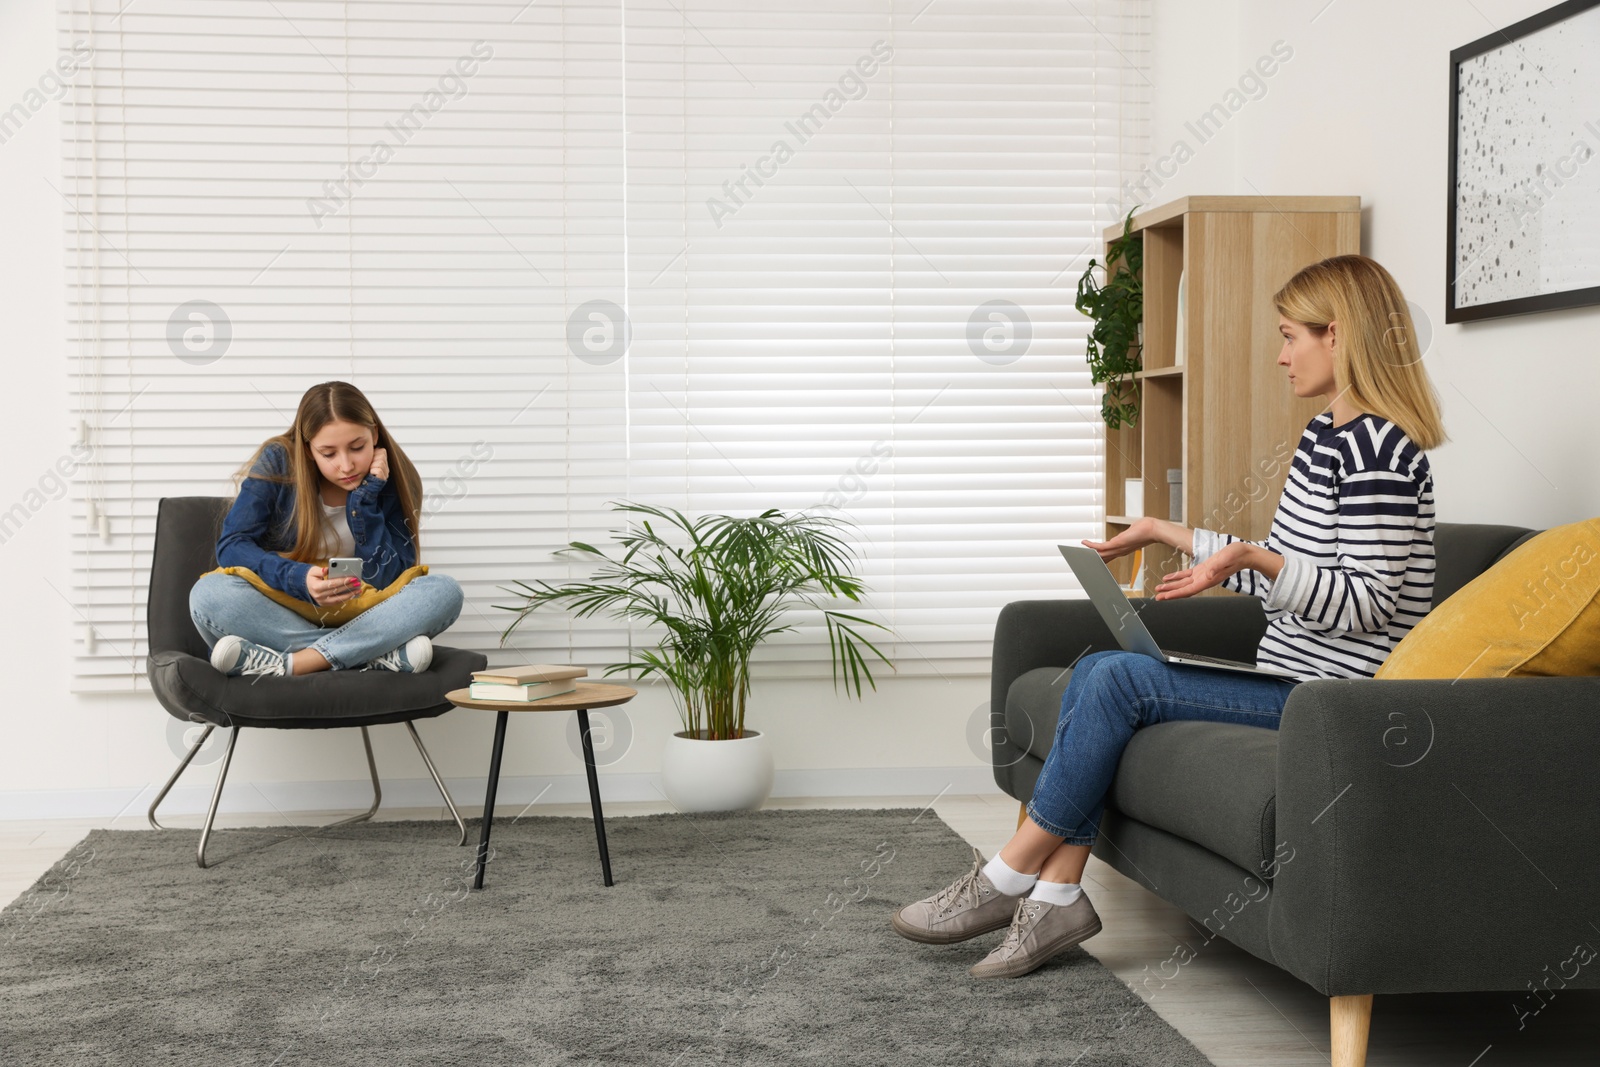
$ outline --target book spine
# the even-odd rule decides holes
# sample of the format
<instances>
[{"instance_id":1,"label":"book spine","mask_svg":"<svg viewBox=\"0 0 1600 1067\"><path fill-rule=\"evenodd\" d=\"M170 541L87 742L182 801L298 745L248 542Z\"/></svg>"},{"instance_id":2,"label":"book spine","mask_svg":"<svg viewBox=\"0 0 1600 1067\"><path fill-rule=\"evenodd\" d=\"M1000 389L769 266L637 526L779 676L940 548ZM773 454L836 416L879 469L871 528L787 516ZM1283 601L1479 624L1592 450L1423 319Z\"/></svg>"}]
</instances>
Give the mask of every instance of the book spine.
<instances>
[{"instance_id":1,"label":"book spine","mask_svg":"<svg viewBox=\"0 0 1600 1067\"><path fill-rule=\"evenodd\" d=\"M550 685L575 684L584 678L587 674L566 674L523 681L511 676L498 674L492 671L474 672L471 679L474 683L512 686L527 685Z\"/></svg>"},{"instance_id":2,"label":"book spine","mask_svg":"<svg viewBox=\"0 0 1600 1067\"><path fill-rule=\"evenodd\" d=\"M576 685L545 684L537 685L504 685L488 683L471 683L469 687L469 695L475 698L517 701L534 701L545 697L565 694L576 691Z\"/></svg>"},{"instance_id":3,"label":"book spine","mask_svg":"<svg viewBox=\"0 0 1600 1067\"><path fill-rule=\"evenodd\" d=\"M566 685L545 683L522 685L475 682L471 684L481 688L492 690L519 693L543 693L563 691L568 691L574 687Z\"/></svg>"}]
</instances>

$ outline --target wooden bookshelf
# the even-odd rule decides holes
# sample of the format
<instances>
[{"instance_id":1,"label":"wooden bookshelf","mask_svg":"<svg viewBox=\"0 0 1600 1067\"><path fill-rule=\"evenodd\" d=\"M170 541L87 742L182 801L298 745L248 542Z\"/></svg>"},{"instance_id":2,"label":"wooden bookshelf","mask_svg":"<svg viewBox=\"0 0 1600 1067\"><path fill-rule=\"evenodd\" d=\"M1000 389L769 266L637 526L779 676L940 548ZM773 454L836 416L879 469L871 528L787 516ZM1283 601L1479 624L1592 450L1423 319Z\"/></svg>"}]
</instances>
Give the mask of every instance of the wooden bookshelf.
<instances>
[{"instance_id":1,"label":"wooden bookshelf","mask_svg":"<svg viewBox=\"0 0 1600 1067\"><path fill-rule=\"evenodd\" d=\"M1302 429L1326 404L1321 398L1297 399L1276 360L1282 345L1272 295L1300 268L1325 257L1360 252L1360 197L1202 196L1184 198L1137 213L1131 225L1144 242L1144 307L1142 369L1136 376L1140 412L1137 426L1106 430L1106 537L1114 536L1137 518L1125 513L1124 478L1142 479L1145 514L1254 539L1266 537ZM1152 595L1161 574L1183 566L1182 554L1151 545L1145 556L1145 595ZM1184 362L1176 363L1179 276L1185 277ZM1182 513L1170 514L1168 469L1183 471ZM1130 556L1110 564L1121 584L1132 582ZM1123 234L1120 223L1103 232L1107 244Z\"/></svg>"}]
</instances>

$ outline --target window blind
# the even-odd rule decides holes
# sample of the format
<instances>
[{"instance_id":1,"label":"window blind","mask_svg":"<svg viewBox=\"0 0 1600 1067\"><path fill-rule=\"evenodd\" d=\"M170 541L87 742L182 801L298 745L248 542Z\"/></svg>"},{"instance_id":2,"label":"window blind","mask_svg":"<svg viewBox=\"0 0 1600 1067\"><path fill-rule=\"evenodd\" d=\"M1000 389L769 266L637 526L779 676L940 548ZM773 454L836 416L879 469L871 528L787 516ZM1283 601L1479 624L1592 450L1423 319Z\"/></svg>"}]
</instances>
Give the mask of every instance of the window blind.
<instances>
[{"instance_id":1,"label":"window blind","mask_svg":"<svg viewBox=\"0 0 1600 1067\"><path fill-rule=\"evenodd\" d=\"M74 432L93 451L75 489L71 599L78 620L75 689L142 688L144 602L157 502L162 496L231 493L230 476L263 438L287 429L302 391L336 377L361 386L424 476L423 560L461 581L468 604L444 640L502 662L544 656L607 664L644 636L611 622L534 614L502 650L504 584L574 574L551 553L572 539L600 541L615 524L606 502L627 497L702 512L831 505L857 524L870 598L862 613L893 628L886 648L902 675L985 673L994 615L1006 601L1069 587L1054 544L1097 533L1103 512L1102 436L1072 292L1108 218L1100 207L1143 160L1148 0L1089 3L798 3L554 0L533 3L243 2L60 0L61 46L93 49L64 109L64 201ZM761 675L825 676L828 649L818 620L802 619L757 665Z\"/></svg>"}]
</instances>

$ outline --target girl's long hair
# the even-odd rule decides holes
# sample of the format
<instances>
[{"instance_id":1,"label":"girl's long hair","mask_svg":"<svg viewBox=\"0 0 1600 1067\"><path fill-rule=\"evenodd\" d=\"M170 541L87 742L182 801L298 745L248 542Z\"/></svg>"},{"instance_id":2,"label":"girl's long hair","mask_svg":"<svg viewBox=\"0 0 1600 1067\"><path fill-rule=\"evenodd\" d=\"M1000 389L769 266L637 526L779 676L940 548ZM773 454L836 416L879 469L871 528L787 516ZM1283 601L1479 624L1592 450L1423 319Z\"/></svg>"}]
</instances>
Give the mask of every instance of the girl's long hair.
<instances>
[{"instance_id":1,"label":"girl's long hair","mask_svg":"<svg viewBox=\"0 0 1600 1067\"><path fill-rule=\"evenodd\" d=\"M1418 448L1427 451L1447 441L1439 410L1437 394L1423 366L1414 324L1405 297L1389 272L1373 259L1360 255L1345 255L1325 259L1301 269L1273 297L1281 315L1305 326L1318 336L1324 335L1330 323L1336 323L1338 342L1334 350L1335 384L1356 409L1378 415L1399 427Z\"/></svg>"},{"instance_id":2,"label":"girl's long hair","mask_svg":"<svg viewBox=\"0 0 1600 1067\"><path fill-rule=\"evenodd\" d=\"M413 546L420 562L419 516L422 497L422 482L412 462L389 434L369 401L357 387L338 380L312 386L302 397L291 428L266 440L234 475L235 494L267 448L275 444L284 447L289 458L289 472L283 476L261 473L252 475L265 481L292 485L296 491L293 516L283 516L281 531L288 532L288 523L293 522L293 548L278 554L298 562L314 563L328 559L335 545L326 542L320 491L322 476L311 453L310 442L329 422L342 421L366 427L373 437L370 447L386 449L390 483L397 493Z\"/></svg>"}]
</instances>

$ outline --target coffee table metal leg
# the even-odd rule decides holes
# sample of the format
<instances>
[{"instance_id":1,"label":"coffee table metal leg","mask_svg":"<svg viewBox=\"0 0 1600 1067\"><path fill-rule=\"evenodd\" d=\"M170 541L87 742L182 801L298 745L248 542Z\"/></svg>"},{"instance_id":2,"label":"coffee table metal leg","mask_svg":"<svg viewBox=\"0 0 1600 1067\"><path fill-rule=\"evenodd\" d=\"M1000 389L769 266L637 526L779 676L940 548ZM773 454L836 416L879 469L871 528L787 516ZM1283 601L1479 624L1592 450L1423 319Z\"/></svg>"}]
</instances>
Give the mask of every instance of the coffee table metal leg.
<instances>
[{"instance_id":1,"label":"coffee table metal leg","mask_svg":"<svg viewBox=\"0 0 1600 1067\"><path fill-rule=\"evenodd\" d=\"M473 885L474 889L482 890L499 776L509 712L501 710L497 716L486 794L481 822L481 832L476 861L476 871Z\"/></svg>"},{"instance_id":2,"label":"coffee table metal leg","mask_svg":"<svg viewBox=\"0 0 1600 1067\"><path fill-rule=\"evenodd\" d=\"M578 709L577 712L597 841L602 867L605 886L614 886L608 854L593 746L587 709Z\"/></svg>"}]
</instances>

